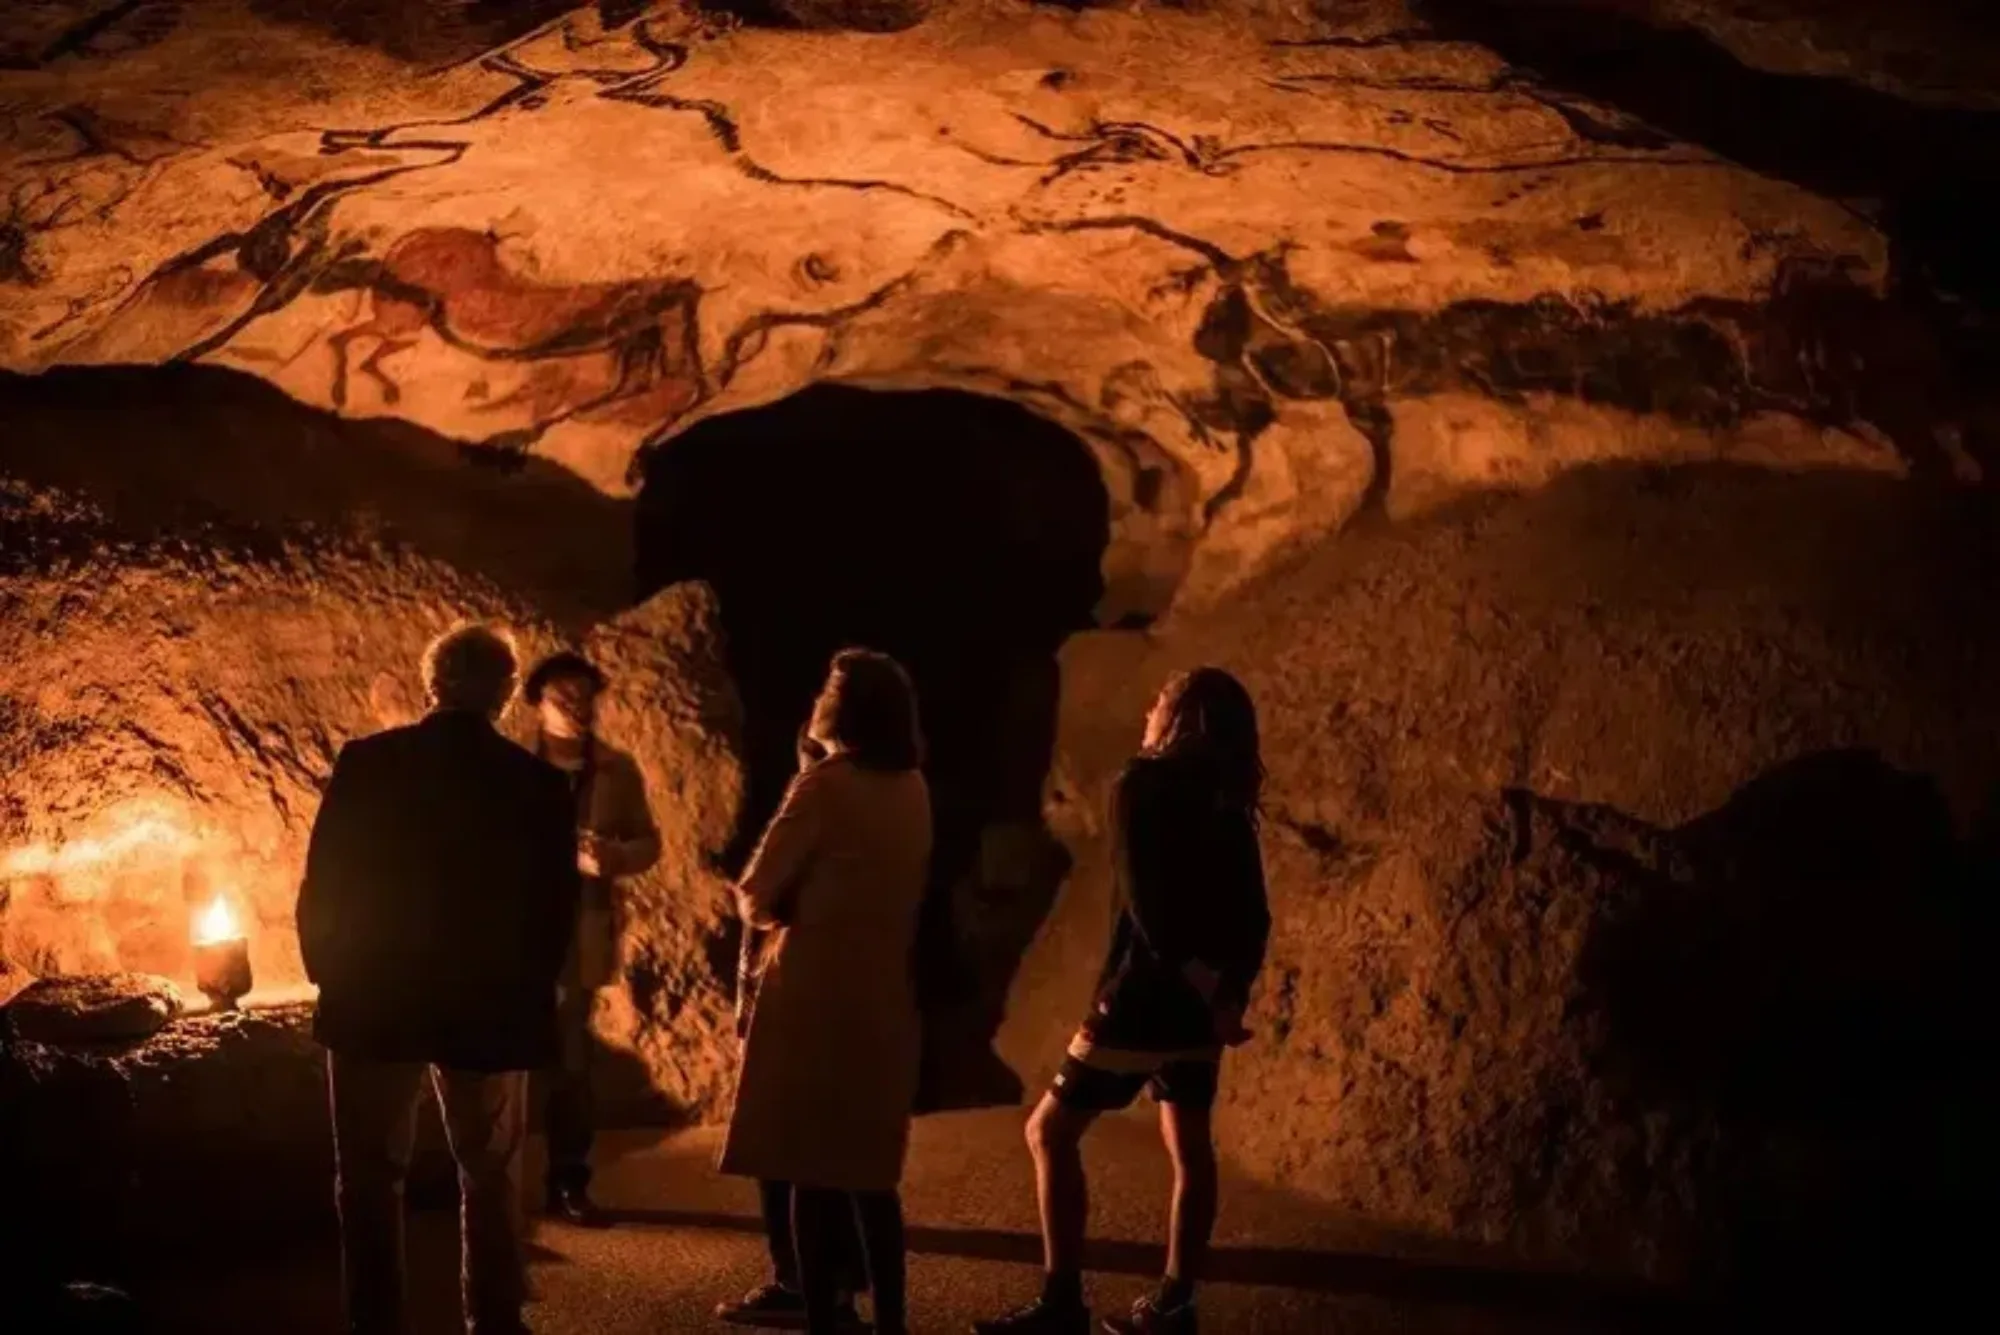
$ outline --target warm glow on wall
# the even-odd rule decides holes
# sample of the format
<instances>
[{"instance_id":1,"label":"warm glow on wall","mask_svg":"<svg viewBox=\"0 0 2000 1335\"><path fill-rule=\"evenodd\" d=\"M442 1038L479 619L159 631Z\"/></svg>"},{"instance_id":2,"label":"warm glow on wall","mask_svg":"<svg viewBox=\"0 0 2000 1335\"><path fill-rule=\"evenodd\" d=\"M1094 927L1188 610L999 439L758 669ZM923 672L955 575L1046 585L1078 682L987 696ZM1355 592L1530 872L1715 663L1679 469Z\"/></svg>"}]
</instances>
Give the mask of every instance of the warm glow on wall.
<instances>
[{"instance_id":1,"label":"warm glow on wall","mask_svg":"<svg viewBox=\"0 0 2000 1335\"><path fill-rule=\"evenodd\" d=\"M34 876L60 876L135 857L151 855L180 856L193 851L199 843L192 834L178 824L162 816L147 815L120 824L107 834L55 843L35 843L12 850L0 859L0 879Z\"/></svg>"},{"instance_id":2,"label":"warm glow on wall","mask_svg":"<svg viewBox=\"0 0 2000 1335\"><path fill-rule=\"evenodd\" d=\"M260 955L259 971L278 989L296 982L297 967L281 926L263 930L288 903L296 875L288 859L275 860L219 809L203 809L164 791L115 799L32 841L0 848L0 949L20 968L37 975L89 974L128 970L215 986L212 995L234 1000L247 986L249 956Z\"/></svg>"}]
</instances>

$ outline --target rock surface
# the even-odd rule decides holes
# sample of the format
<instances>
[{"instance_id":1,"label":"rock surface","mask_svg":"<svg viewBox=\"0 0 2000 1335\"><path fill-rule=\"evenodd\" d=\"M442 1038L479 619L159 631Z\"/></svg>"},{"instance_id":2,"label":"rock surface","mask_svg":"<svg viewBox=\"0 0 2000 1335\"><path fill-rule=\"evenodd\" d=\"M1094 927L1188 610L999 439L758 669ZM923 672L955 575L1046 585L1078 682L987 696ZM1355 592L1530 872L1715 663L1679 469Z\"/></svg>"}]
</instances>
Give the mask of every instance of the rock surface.
<instances>
[{"instance_id":1,"label":"rock surface","mask_svg":"<svg viewBox=\"0 0 2000 1335\"><path fill-rule=\"evenodd\" d=\"M348 416L394 415L496 451L554 459L612 492L626 487L634 451L694 420L826 379L971 388L1017 398L1079 431L1102 458L1122 544L1199 543L1184 595L1207 601L1298 542L1384 502L1408 452L1447 488L1536 479L1592 457L1751 458L1783 467L1935 465L1943 441L1983 441L1973 378L1891 282L1891 238L1827 190L1792 184L1782 154L1758 173L1621 111L1618 86L1584 97L1500 53L1520 25L1480 28L1478 12L1448 5L1217 6L1138 13L963 0L890 32L922 6L777 5L807 26L731 25L673 5L421 7L318 7L240 0L217 5L31 6L0 134L0 180L12 202L0 245L0 365L200 361L239 369ZM1403 421L1439 397L1464 395L1521 424L1496 433L1453 427L1446 448L1410 444ZM1536 425L1550 408L1607 424L1543 451ZM188 89L174 71L205 66L226 45L230 73ZM1684 432L1617 430L1617 413L1641 413ZM417 50L458 62L419 79Z\"/></svg>"},{"instance_id":2,"label":"rock surface","mask_svg":"<svg viewBox=\"0 0 2000 1335\"><path fill-rule=\"evenodd\" d=\"M575 491L515 477L502 488L465 494L443 458L370 439L229 376L82 386L55 377L0 383L8 427L0 484L0 773L0 954L35 976L137 969L188 980L191 915L220 892L240 903L260 988L302 982L291 918L305 837L332 759L346 738L416 717L422 704L417 662L426 639L461 617L490 616L514 626L527 653L553 645L560 624L584 625L623 592L624 535L576 512ZM532 545L517 540L529 516L571 534ZM98 461L71 448L78 431L98 439Z\"/></svg>"},{"instance_id":3,"label":"rock surface","mask_svg":"<svg viewBox=\"0 0 2000 1335\"><path fill-rule=\"evenodd\" d=\"M1711 1281L1783 1265L1796 1302L1836 1318L1906 1262L1937 1279L1970 1184L1978 1112L1966 1024L1977 992L1976 897L1952 879L1958 838L2000 774L2000 727L1988 691L2000 663L1991 508L1919 499L1891 481L1775 479L1726 469L1659 476L1613 470L1575 474L1539 494L1350 537L1238 597L1226 613L1177 621L1150 636L1084 635L1065 649L1062 742L1047 809L1078 867L1022 968L999 1050L1033 1084L1050 1073L1082 1008L1104 942L1106 789L1168 669L1207 660L1238 670L1258 698L1271 774L1264 841L1276 922L1270 965L1249 1022L1258 1039L1229 1062L1220 1121L1223 1144L1263 1176L1382 1224L1498 1245L1526 1259Z\"/></svg>"},{"instance_id":4,"label":"rock surface","mask_svg":"<svg viewBox=\"0 0 2000 1335\"><path fill-rule=\"evenodd\" d=\"M426 639L461 617L489 617L512 627L526 659L572 639L603 661L616 683L605 718L644 767L667 845L660 867L634 883L625 932L625 986L607 994L600 1026L609 1045L645 1063L643 1074L609 1063L606 1093L621 1107L712 1112L725 1091L729 1054L717 1041L733 981L733 946L718 939L728 902L706 857L728 843L740 781L732 754L734 696L721 670L713 598L690 586L603 621L628 593L630 536L626 510L559 478L493 477L467 494L441 445L328 422L273 395L198 373L191 383L132 382L109 407L83 408L61 379L0 384L11 426L0 505L9 540L0 575L0 760L10 777L0 813L0 954L26 975L142 968L186 979L190 914L224 889L246 904L258 988L282 990L303 983L292 920L297 875L320 786L344 740L421 714L418 660ZM65 448L85 411L127 468L115 471ZM532 726L520 708L507 726Z\"/></svg>"},{"instance_id":5,"label":"rock surface","mask_svg":"<svg viewBox=\"0 0 2000 1335\"><path fill-rule=\"evenodd\" d=\"M309 1007L185 1016L143 1041L107 1047L49 1046L16 1038L0 1051L0 1100L7 1126L0 1154L7 1172L10 1205L35 1224L9 1243L23 1274L34 1274L38 1257L55 1274L121 1275L136 1253L198 1252L221 1238L251 1239L331 1225L331 1153L322 1052L309 1038Z\"/></svg>"},{"instance_id":6,"label":"rock surface","mask_svg":"<svg viewBox=\"0 0 2000 1335\"><path fill-rule=\"evenodd\" d=\"M1990 497L1962 486L1995 464L1986 248L1961 244L1999 135L1978 101L1907 65L1884 75L1866 22L1784 2L1217 4L1160 10L943 0L901 31L714 21L666 4L91 4L55 0L0 15L0 364L37 374L0 379L0 976L184 967L188 906L225 887L250 903L259 980L296 980L292 890L318 787L344 738L414 716L420 645L460 616L505 619L530 651L580 641L613 671L606 726L639 756L668 835L662 867L629 887L618 985L598 1012L610 1096L713 1117L728 1094L731 937L713 853L730 836L744 785L710 597L688 587L631 607L629 465L692 422L824 380L965 387L1017 400L1073 428L1096 454L1112 504L1111 570L1156 572L1178 601L1149 632L1094 632L1064 651L1059 753L1043 814L1069 850L990 839L960 924L1008 945L977 969L1013 984L999 1051L1033 1088L1062 1050L1103 944L1103 794L1166 670L1200 660L1238 668L1260 700L1272 773L1266 844L1279 927L1251 1046L1231 1063L1222 1115L1227 1151L1259 1173L1387 1227L1501 1245L1525 1259L1686 1279L1805 1264L1828 1311L1961 1204L1952 1168L1980 1117L1952 1058L1917 1041L1971 1015L1951 881L1952 824L1995 791L2000 610ZM272 1191L324 1216L323 1104L301 1017L184 1020L124 1055L16 1046L2 1067L39 1192L143 1233L228 1153L270 1156ZM1846 35L1803 56L1758 26ZM72 1133L101 1114L112 1160Z\"/></svg>"},{"instance_id":7,"label":"rock surface","mask_svg":"<svg viewBox=\"0 0 2000 1335\"><path fill-rule=\"evenodd\" d=\"M584 648L612 681L600 706L602 726L639 760L663 835L663 858L650 872L620 884L619 984L600 993L596 1031L611 1050L630 1055L637 1067L621 1075L618 1063L597 1070L609 1106L631 1106L635 1098L679 1117L710 1121L725 1114L733 1088L736 1044L732 1014L736 960L734 893L715 861L734 831L744 781L735 746L741 730L736 694L724 669L716 598L702 585L680 585L592 631Z\"/></svg>"},{"instance_id":8,"label":"rock surface","mask_svg":"<svg viewBox=\"0 0 2000 1335\"><path fill-rule=\"evenodd\" d=\"M184 996L171 980L142 974L117 973L43 978L29 985L0 1008L0 1018L17 1039L52 1045L80 1045L129 1042L150 1037L185 1010Z\"/></svg>"}]
</instances>

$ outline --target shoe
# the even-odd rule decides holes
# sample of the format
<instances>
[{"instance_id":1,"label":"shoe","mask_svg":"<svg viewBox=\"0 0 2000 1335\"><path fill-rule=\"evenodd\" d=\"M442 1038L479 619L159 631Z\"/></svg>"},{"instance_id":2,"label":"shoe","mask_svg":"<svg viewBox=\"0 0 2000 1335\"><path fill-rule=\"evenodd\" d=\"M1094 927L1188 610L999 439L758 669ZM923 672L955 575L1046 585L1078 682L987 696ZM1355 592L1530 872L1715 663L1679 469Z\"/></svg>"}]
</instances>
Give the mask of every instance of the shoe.
<instances>
[{"instance_id":1,"label":"shoe","mask_svg":"<svg viewBox=\"0 0 2000 1335\"><path fill-rule=\"evenodd\" d=\"M801 1294L777 1284L768 1284L752 1291L739 1300L718 1304L714 1314L717 1319L728 1324L769 1329L804 1330L806 1323L804 1299Z\"/></svg>"},{"instance_id":2,"label":"shoe","mask_svg":"<svg viewBox=\"0 0 2000 1335\"><path fill-rule=\"evenodd\" d=\"M717 1319L727 1324L768 1329L801 1330L806 1329L806 1313L803 1295L775 1282L753 1290L742 1299L718 1304L714 1314ZM858 1332L871 1331L872 1327L860 1318L852 1297L842 1297L837 1312L838 1327L843 1331Z\"/></svg>"},{"instance_id":3,"label":"shoe","mask_svg":"<svg viewBox=\"0 0 2000 1335\"><path fill-rule=\"evenodd\" d=\"M1103 1323L1103 1330L1109 1335L1197 1335L1196 1307L1192 1299L1170 1308L1165 1306L1160 1295L1150 1294L1136 1300L1128 1316L1107 1317Z\"/></svg>"},{"instance_id":4,"label":"shoe","mask_svg":"<svg viewBox=\"0 0 2000 1335\"><path fill-rule=\"evenodd\" d=\"M586 1189L578 1187L553 1188L548 1194L545 1210L548 1215L578 1227L597 1229L610 1228L611 1222L591 1199Z\"/></svg>"},{"instance_id":5,"label":"shoe","mask_svg":"<svg viewBox=\"0 0 2000 1335\"><path fill-rule=\"evenodd\" d=\"M1087 1306L1080 1303L1074 1306L1052 1304L1040 1299L1001 1317L973 1323L973 1335L1091 1335L1091 1314Z\"/></svg>"}]
</instances>

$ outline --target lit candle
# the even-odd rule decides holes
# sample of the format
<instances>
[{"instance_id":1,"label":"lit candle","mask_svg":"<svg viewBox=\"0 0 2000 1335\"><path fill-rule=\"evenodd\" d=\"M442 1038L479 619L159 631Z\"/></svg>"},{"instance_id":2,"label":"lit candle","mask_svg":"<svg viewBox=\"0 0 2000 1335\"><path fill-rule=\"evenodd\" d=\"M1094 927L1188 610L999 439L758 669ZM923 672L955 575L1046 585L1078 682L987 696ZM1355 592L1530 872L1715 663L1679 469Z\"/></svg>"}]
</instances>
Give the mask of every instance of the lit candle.
<instances>
[{"instance_id":1,"label":"lit candle","mask_svg":"<svg viewBox=\"0 0 2000 1335\"><path fill-rule=\"evenodd\" d=\"M195 920L193 935L195 977L198 989L220 1008L233 1009L240 998L250 991L252 982L247 939L238 925L234 911L226 899L219 895Z\"/></svg>"}]
</instances>

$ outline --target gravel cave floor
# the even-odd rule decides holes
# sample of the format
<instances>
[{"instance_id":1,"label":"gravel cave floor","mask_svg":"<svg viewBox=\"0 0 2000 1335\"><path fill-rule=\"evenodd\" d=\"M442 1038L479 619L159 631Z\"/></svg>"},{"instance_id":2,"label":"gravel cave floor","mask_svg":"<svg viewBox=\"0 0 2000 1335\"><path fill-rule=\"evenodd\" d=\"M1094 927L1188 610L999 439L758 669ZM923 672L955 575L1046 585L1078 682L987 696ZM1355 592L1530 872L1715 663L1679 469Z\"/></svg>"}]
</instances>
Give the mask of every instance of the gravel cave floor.
<instances>
[{"instance_id":1,"label":"gravel cave floor","mask_svg":"<svg viewBox=\"0 0 2000 1335\"><path fill-rule=\"evenodd\" d=\"M1211 1282L1201 1298L1204 1331L1521 1335L1675 1329L1695 1323L1659 1305L1566 1278L1503 1271L1410 1243L1367 1234L1284 1192L1226 1181ZM531 1246L535 1335L633 1335L725 1329L709 1315L717 1299L743 1292L766 1278L752 1186L713 1174L714 1131L667 1135L625 1131L601 1138L596 1195L620 1222L603 1233L540 1223ZM905 1195L910 1220L912 1329L922 1335L955 1331L1031 1296L1040 1270L1034 1207L1016 1109L922 1118L917 1124ZM230 1254L237 1260L207 1269L178 1264L134 1286L154 1330L207 1335L336 1335L339 1329L338 1261L328 1239ZM1091 1296L1100 1314L1122 1309L1158 1272L1170 1176L1151 1125L1136 1115L1106 1120L1086 1147L1093 1188ZM438 1335L456 1329L455 1218L449 1209L413 1212L409 1233L413 1335Z\"/></svg>"}]
</instances>

